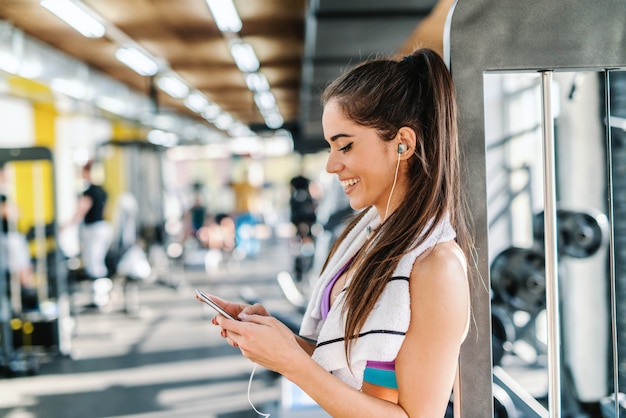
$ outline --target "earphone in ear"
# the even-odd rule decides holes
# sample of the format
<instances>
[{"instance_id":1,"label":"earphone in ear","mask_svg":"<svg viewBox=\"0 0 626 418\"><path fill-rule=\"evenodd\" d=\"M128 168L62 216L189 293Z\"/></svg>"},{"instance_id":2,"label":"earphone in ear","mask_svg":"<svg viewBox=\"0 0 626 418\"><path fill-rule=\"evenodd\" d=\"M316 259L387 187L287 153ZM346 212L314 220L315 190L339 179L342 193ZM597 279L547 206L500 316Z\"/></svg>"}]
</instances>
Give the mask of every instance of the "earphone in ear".
<instances>
[{"instance_id":1,"label":"earphone in ear","mask_svg":"<svg viewBox=\"0 0 626 418\"><path fill-rule=\"evenodd\" d=\"M390 193L388 199L384 218L382 219L383 223L386 220L393 192L394 192L398 176L398 171L400 166L401 156L409 147L405 144L400 142L397 147L397 153L398 155L394 178Z\"/></svg>"}]
</instances>

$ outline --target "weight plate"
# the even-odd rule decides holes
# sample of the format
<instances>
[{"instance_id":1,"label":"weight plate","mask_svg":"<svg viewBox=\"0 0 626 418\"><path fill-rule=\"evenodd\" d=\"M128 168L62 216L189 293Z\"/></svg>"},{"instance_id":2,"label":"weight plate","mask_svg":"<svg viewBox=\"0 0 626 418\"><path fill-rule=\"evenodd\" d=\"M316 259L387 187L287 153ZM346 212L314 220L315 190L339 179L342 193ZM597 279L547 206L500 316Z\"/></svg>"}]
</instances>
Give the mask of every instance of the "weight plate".
<instances>
[{"instance_id":1,"label":"weight plate","mask_svg":"<svg viewBox=\"0 0 626 418\"><path fill-rule=\"evenodd\" d=\"M494 292L494 299L502 301L515 310L522 310L532 313L536 313L544 309L546 304L545 295L545 259L544 255L532 249L516 247L509 247L496 256L492 262L490 270L491 276L491 285Z\"/></svg>"},{"instance_id":2,"label":"weight plate","mask_svg":"<svg viewBox=\"0 0 626 418\"><path fill-rule=\"evenodd\" d=\"M559 253L563 255L575 258L586 258L595 254L607 241L608 227L608 222L605 215L596 211L589 211L587 212L557 209L557 245ZM545 231L544 222L544 214L543 211L534 216L534 237L543 245Z\"/></svg>"}]
</instances>

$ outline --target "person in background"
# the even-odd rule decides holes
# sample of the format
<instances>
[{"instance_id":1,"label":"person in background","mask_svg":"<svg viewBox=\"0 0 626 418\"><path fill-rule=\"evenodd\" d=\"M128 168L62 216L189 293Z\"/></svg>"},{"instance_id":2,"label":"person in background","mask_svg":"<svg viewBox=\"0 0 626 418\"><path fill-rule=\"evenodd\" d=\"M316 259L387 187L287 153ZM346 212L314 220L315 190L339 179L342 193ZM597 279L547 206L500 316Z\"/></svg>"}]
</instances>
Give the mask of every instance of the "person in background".
<instances>
[{"instance_id":1,"label":"person in background","mask_svg":"<svg viewBox=\"0 0 626 418\"><path fill-rule=\"evenodd\" d=\"M352 208L359 211L333 246L313 291L298 336L269 314L263 306L234 303L217 298L238 321L218 315L212 319L228 342L252 361L278 373L297 385L333 417L443 417L449 410L451 393L457 385L460 347L469 330L471 278L466 261L471 248L461 183L455 92L450 73L441 57L431 49L420 49L400 60L374 59L354 67L327 87L322 98L324 107L322 122L325 138L330 148L326 170L338 176Z\"/></svg>"},{"instance_id":2,"label":"person in background","mask_svg":"<svg viewBox=\"0 0 626 418\"><path fill-rule=\"evenodd\" d=\"M113 288L106 262L106 258L112 241L112 229L110 224L104 217L108 196L106 192L102 186L94 183L92 176L94 161L89 161L81 169L81 176L85 186L79 197L75 213L69 223L65 228L71 225L79 225L80 252L85 275L92 281L92 301L91 306L98 307L104 307L109 301L109 293Z\"/></svg>"},{"instance_id":3,"label":"person in background","mask_svg":"<svg viewBox=\"0 0 626 418\"><path fill-rule=\"evenodd\" d=\"M317 220L317 199L314 198L312 191L312 184L310 180L301 173L290 179L290 220L295 229L295 235L292 241L292 252L294 256L293 272L297 282L303 281L304 275L312 269L315 252L315 237L313 233L313 226Z\"/></svg>"},{"instance_id":4,"label":"person in background","mask_svg":"<svg viewBox=\"0 0 626 418\"><path fill-rule=\"evenodd\" d=\"M202 196L203 188L202 183L197 182L192 185L193 195L193 201L191 206L185 215L185 220L186 237L190 238L199 239L198 233L205 225L208 213L208 209Z\"/></svg>"},{"instance_id":5,"label":"person in background","mask_svg":"<svg viewBox=\"0 0 626 418\"><path fill-rule=\"evenodd\" d=\"M317 203L311 192L311 181L306 177L300 174L290 179L290 220L296 229L296 235L301 238L312 237L311 228L316 221L317 215L316 216Z\"/></svg>"},{"instance_id":6,"label":"person in background","mask_svg":"<svg viewBox=\"0 0 626 418\"><path fill-rule=\"evenodd\" d=\"M90 278L95 279L108 276L108 271L105 260L111 241L111 230L110 225L104 218L104 212L108 196L103 187L93 182L92 175L93 161L89 161L81 168L81 175L84 182L84 188L79 198L76 210L69 224L80 224L80 232L81 254L85 272Z\"/></svg>"},{"instance_id":7,"label":"person in background","mask_svg":"<svg viewBox=\"0 0 626 418\"><path fill-rule=\"evenodd\" d=\"M18 282L21 296L21 310L24 312L39 310L38 296L29 247L25 236L16 229L18 209L8 201L7 197L4 193L0 193L0 226L3 237L3 241L4 260L6 260L7 267L6 276L0 278L2 281L6 277L11 278L11 276L16 277ZM13 287L9 281L6 289L10 291Z\"/></svg>"}]
</instances>

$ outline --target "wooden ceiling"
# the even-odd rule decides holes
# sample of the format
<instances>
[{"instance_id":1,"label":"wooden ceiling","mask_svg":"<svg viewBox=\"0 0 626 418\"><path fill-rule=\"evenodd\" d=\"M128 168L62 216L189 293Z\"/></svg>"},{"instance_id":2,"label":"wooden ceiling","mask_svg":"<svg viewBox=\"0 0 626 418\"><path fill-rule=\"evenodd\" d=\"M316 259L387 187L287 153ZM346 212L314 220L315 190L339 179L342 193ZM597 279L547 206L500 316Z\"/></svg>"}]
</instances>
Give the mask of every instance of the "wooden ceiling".
<instances>
[{"instance_id":1,"label":"wooden ceiling","mask_svg":"<svg viewBox=\"0 0 626 418\"><path fill-rule=\"evenodd\" d=\"M406 46L419 23L433 10L436 0L317 0L314 8L305 0L233 0L243 23L238 36L253 47L260 62L260 71L268 80L287 129L292 129L297 137L319 139L319 131L309 131L301 126L319 124L319 113L303 111L302 106L309 107L318 100L313 93L327 80L336 76L341 69L374 53L390 53ZM114 55L122 36L131 39L153 55L161 58L192 87L199 90L238 120L256 130L265 129L264 121L254 102L253 94L247 87L244 75L239 71L230 54L227 39L218 29L204 0L82 0L111 25L104 37L93 39L81 35L40 5L39 0L0 0L0 18L33 37L80 60L140 92L150 93L150 78L138 75L118 61ZM157 89L157 104L196 116L184 106L181 100L174 99ZM437 27L436 39L441 39L442 27ZM451 0L441 0L447 8Z\"/></svg>"},{"instance_id":2,"label":"wooden ceiling","mask_svg":"<svg viewBox=\"0 0 626 418\"><path fill-rule=\"evenodd\" d=\"M236 118L248 125L263 124L263 119L253 102L253 93L247 88L244 75L239 71L230 54L226 40L215 24L205 0L83 0L85 4L150 53L166 60L172 70ZM253 47L261 63L261 71L267 78L285 121L293 121L297 118L301 63L304 40L305 0L238 0L236 4L243 23L240 37ZM84 62L141 92L149 93L150 80L134 72L117 60L114 55L119 44L109 34L97 39L83 37L39 4L39 0L0 0L0 17L26 33ZM190 113L180 102L161 92L158 98L160 103Z\"/></svg>"}]
</instances>

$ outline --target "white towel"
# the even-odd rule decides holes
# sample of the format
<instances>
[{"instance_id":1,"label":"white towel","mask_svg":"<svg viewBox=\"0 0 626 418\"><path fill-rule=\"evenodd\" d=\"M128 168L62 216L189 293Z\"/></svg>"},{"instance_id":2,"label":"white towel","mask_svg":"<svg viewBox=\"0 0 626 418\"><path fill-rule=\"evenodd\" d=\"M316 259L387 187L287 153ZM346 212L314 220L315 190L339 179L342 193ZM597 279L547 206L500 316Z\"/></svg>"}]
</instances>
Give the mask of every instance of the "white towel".
<instances>
[{"instance_id":1,"label":"white towel","mask_svg":"<svg viewBox=\"0 0 626 418\"><path fill-rule=\"evenodd\" d=\"M380 219L375 208L370 208L341 244L325 270L316 283L301 326L300 335L317 341L317 346L312 357L320 365L356 389L361 389L363 374L367 361L383 361L387 362L395 360L401 346L410 321L410 308L409 279L415 259L427 249L432 247L438 243L453 240L456 235L447 217L434 229L426 241L402 258L394 272L392 280L388 283L365 323L359 337L353 345L350 355L350 368L345 355L344 341L345 315L341 313L344 303L345 292L341 292L334 303L326 319L322 320L321 307L321 300L324 290L337 271L350 260L367 240L370 231L378 227Z\"/></svg>"}]
</instances>

